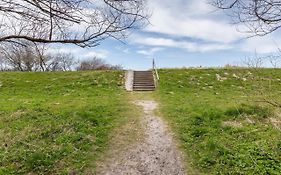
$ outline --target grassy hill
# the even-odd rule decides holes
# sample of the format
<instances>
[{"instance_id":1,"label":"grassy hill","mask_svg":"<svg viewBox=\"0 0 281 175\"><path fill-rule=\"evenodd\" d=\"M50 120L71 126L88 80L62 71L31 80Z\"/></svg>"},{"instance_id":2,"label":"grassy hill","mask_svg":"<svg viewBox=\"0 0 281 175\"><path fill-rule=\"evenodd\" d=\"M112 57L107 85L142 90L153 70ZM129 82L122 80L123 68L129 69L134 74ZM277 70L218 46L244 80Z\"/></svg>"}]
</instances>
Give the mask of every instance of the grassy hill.
<instances>
[{"instance_id":1,"label":"grassy hill","mask_svg":"<svg viewBox=\"0 0 281 175\"><path fill-rule=\"evenodd\" d=\"M189 166L206 174L280 174L281 170L281 112L267 103L260 103L256 101L268 100L281 103L281 70L275 69L164 69L159 71L160 77L160 85L156 93L156 97L161 104L161 110L175 132L184 152L186 153Z\"/></svg>"},{"instance_id":2,"label":"grassy hill","mask_svg":"<svg viewBox=\"0 0 281 175\"><path fill-rule=\"evenodd\" d=\"M160 111L170 124L186 156L187 165L198 174L281 174L281 109L273 106L267 102L281 103L281 70L277 69L161 69L160 73L160 84L156 92L148 93L126 93L123 88L123 71L73 72L43 73L0 73L0 174L63 174L74 173L83 174L90 167L94 169L95 162L109 146L110 136L115 129L128 123L131 111L134 111L134 118L138 109L131 109L130 100L137 97L156 98L160 104ZM125 140L131 140L124 134Z\"/></svg>"},{"instance_id":3,"label":"grassy hill","mask_svg":"<svg viewBox=\"0 0 281 175\"><path fill-rule=\"evenodd\" d=\"M119 71L101 71L97 72L70 72L48 73L0 73L0 163L0 174L67 174L73 172L83 172L87 165L96 159L105 148L108 140L108 134L124 120L126 119L126 111L128 111L128 105L122 85L123 72Z\"/></svg>"}]
</instances>

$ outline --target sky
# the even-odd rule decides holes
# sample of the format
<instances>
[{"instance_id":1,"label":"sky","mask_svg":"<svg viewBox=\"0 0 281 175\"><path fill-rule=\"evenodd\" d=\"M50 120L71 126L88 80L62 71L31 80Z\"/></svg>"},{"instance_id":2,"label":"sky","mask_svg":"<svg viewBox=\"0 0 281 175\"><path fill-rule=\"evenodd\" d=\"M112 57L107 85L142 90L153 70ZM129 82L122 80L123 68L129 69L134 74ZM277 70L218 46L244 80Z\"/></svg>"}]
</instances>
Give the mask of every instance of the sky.
<instances>
[{"instance_id":1,"label":"sky","mask_svg":"<svg viewBox=\"0 0 281 175\"><path fill-rule=\"evenodd\" d=\"M244 59L258 55L268 55L276 52L281 44L281 32L277 32L263 37L249 37L249 35L240 30L244 28L241 24L235 25L231 23L232 20L222 11L216 9L204 0L148 0L148 6L151 13L150 24L138 30L131 31L128 37L122 42L112 39L108 39L102 42L99 46L92 48L82 48L72 45L59 46L57 49L63 52L71 52L79 60L95 57L102 58L108 63L122 65L125 69L142 70L150 69L152 66L152 59L155 59L157 67L162 68L189 67L196 67L200 66L207 67L219 67L227 64L240 65ZM266 62L264 66L270 66Z\"/></svg>"}]
</instances>

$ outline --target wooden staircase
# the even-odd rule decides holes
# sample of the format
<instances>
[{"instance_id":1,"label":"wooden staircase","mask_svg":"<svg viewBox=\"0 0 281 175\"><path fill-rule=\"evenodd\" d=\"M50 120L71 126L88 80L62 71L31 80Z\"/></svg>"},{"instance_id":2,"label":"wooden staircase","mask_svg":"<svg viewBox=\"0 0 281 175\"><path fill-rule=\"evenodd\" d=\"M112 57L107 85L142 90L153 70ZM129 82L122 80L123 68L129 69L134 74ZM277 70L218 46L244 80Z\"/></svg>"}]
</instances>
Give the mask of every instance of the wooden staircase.
<instances>
[{"instance_id":1,"label":"wooden staircase","mask_svg":"<svg viewBox=\"0 0 281 175\"><path fill-rule=\"evenodd\" d=\"M152 71L134 71L133 89L133 91L154 91L155 89L155 85L153 73Z\"/></svg>"}]
</instances>

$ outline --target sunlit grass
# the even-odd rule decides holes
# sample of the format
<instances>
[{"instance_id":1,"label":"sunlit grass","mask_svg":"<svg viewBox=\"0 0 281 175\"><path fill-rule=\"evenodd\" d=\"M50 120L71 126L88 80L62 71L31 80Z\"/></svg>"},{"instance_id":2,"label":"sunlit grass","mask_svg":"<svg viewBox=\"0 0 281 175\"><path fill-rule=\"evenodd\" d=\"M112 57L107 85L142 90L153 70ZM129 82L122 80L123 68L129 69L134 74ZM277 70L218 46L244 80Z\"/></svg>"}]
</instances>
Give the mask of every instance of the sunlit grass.
<instances>
[{"instance_id":1,"label":"sunlit grass","mask_svg":"<svg viewBox=\"0 0 281 175\"><path fill-rule=\"evenodd\" d=\"M281 127L280 110L264 103L257 103L258 99L262 99L264 97L281 102L281 70L275 69L262 69L258 70L248 69L164 69L160 71L160 85L156 93L156 98L158 98L161 104L161 111L170 123L172 128L176 133L178 139L187 157L188 166L199 171L204 174L280 174L281 170Z\"/></svg>"},{"instance_id":2,"label":"sunlit grass","mask_svg":"<svg viewBox=\"0 0 281 175\"><path fill-rule=\"evenodd\" d=\"M128 111L122 85L123 71L101 71L99 72L76 72L54 73L0 73L0 151L0 174L66 174L75 172L83 174L83 170L96 159L107 146L108 136L113 127L114 129L124 117L125 112Z\"/></svg>"}]
</instances>

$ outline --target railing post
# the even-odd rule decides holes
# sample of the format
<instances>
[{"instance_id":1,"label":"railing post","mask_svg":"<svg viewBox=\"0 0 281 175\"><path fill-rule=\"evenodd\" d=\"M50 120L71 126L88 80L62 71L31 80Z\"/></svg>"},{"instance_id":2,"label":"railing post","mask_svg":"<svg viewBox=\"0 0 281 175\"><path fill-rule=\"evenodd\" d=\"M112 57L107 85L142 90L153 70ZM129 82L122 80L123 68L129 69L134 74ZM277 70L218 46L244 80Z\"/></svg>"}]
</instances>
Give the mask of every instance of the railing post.
<instances>
[{"instance_id":1,"label":"railing post","mask_svg":"<svg viewBox=\"0 0 281 175\"><path fill-rule=\"evenodd\" d=\"M159 77L157 69L154 58L153 57L152 64L153 75L154 77L155 85L158 86Z\"/></svg>"}]
</instances>

